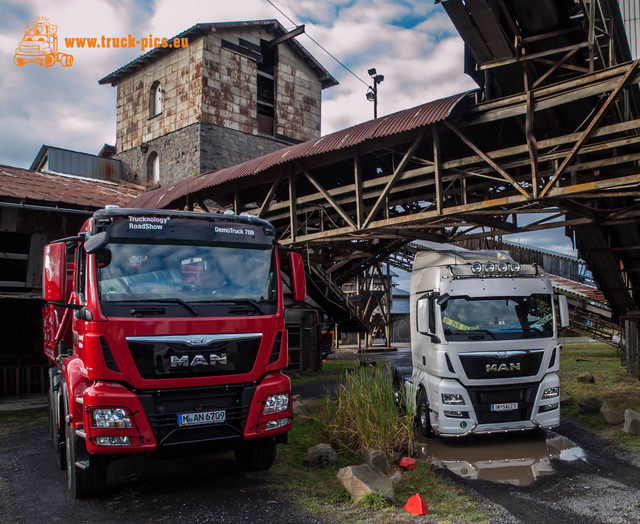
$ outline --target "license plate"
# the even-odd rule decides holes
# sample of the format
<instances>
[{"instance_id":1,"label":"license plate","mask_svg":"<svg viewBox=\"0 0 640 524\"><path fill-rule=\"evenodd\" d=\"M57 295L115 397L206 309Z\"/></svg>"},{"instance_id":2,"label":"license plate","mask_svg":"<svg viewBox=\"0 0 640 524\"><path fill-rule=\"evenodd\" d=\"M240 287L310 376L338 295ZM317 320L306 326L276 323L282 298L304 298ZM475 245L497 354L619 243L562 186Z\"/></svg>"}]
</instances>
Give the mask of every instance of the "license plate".
<instances>
[{"instance_id":1,"label":"license plate","mask_svg":"<svg viewBox=\"0 0 640 524\"><path fill-rule=\"evenodd\" d=\"M500 404L491 404L491 411L508 411L517 410L518 408L518 403L502 403Z\"/></svg>"},{"instance_id":2,"label":"license plate","mask_svg":"<svg viewBox=\"0 0 640 524\"><path fill-rule=\"evenodd\" d=\"M178 426L182 427L187 426L222 423L226 421L226 412L223 410L216 410L218 411L199 412L178 414Z\"/></svg>"}]
</instances>

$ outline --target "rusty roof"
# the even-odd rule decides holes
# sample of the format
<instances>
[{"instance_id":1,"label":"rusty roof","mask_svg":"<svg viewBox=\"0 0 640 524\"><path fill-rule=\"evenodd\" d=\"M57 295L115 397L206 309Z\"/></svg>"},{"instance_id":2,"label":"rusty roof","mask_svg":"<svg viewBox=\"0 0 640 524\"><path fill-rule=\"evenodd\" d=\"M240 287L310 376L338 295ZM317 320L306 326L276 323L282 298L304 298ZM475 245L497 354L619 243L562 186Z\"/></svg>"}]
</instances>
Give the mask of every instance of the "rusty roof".
<instances>
[{"instance_id":1,"label":"rusty roof","mask_svg":"<svg viewBox=\"0 0 640 524\"><path fill-rule=\"evenodd\" d=\"M176 38L196 38L218 29L259 26L266 27L276 38L286 34L287 30L275 19L216 23L200 23L167 40L172 41ZM169 47L156 47L99 80L99 84L110 84L115 86L122 80L148 64L161 58L176 49ZM338 81L294 38L287 41L287 45L291 46L300 57L304 61L315 71L322 84L322 89L338 85Z\"/></svg>"},{"instance_id":2,"label":"rusty roof","mask_svg":"<svg viewBox=\"0 0 640 524\"><path fill-rule=\"evenodd\" d=\"M584 284L579 282L547 273L547 275L554 288L569 294L575 296L585 299L590 302L597 303L601 305L609 305L603 293L598 288Z\"/></svg>"},{"instance_id":3,"label":"rusty roof","mask_svg":"<svg viewBox=\"0 0 640 524\"><path fill-rule=\"evenodd\" d=\"M470 94L466 92L430 102L375 119L302 143L290 146L246 162L186 179L141 195L130 203L129 207L158 208L165 207L184 196L234 180L261 173L273 167L355 146L364 142L394 135L413 130L446 119L461 100Z\"/></svg>"},{"instance_id":4,"label":"rusty roof","mask_svg":"<svg viewBox=\"0 0 640 524\"><path fill-rule=\"evenodd\" d=\"M141 193L142 188L134 186L102 180L48 172L39 172L8 166L0 165L0 200L28 204L42 203L89 208L102 208L108 204L123 206Z\"/></svg>"}]
</instances>

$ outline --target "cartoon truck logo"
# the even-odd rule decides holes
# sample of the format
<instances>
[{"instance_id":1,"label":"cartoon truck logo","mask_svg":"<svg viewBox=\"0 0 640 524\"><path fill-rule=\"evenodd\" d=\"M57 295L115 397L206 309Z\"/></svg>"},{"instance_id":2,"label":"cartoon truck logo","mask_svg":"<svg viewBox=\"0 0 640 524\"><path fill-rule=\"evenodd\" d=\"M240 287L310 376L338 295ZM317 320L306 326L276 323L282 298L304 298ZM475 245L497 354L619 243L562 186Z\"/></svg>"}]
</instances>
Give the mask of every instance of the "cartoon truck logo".
<instances>
[{"instance_id":1,"label":"cartoon truck logo","mask_svg":"<svg viewBox=\"0 0 640 524\"><path fill-rule=\"evenodd\" d=\"M52 24L45 18L36 18L34 22L30 22L26 25L23 38L15 52L13 60L17 66L22 66L26 63L38 63L40 66L51 67L58 61L64 68L73 65L73 56L63 53L58 52L58 39L57 32L58 26Z\"/></svg>"}]
</instances>

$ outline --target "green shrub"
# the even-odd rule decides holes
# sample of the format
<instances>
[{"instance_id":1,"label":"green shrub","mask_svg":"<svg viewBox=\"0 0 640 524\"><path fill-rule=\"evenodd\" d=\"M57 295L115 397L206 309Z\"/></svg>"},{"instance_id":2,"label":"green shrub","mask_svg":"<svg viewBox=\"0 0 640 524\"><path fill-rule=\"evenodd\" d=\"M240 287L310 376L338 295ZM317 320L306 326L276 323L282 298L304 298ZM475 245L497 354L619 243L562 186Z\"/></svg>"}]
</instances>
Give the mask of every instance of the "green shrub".
<instances>
[{"instance_id":1,"label":"green shrub","mask_svg":"<svg viewBox=\"0 0 640 524\"><path fill-rule=\"evenodd\" d=\"M413 418L413 408L400 409L398 405L406 406L404 390L402 386L398 390L394 390L393 371L389 366L381 365L375 367L362 366L347 370L344 374L342 384L337 388L337 400L327 399L324 429L330 441L337 447L358 454L365 448L381 449L390 458L395 451L412 454L414 437Z\"/></svg>"}]
</instances>

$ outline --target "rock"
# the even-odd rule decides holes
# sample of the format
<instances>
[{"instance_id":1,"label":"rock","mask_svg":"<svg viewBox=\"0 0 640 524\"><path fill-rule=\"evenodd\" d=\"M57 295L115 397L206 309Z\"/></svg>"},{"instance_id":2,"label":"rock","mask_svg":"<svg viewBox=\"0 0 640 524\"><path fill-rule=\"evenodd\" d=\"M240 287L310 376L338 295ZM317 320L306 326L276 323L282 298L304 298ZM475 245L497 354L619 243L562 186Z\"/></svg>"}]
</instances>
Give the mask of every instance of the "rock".
<instances>
[{"instance_id":1,"label":"rock","mask_svg":"<svg viewBox=\"0 0 640 524\"><path fill-rule=\"evenodd\" d=\"M624 412L624 425L623 430L624 432L639 435L640 433L640 412L630 409L626 409Z\"/></svg>"},{"instance_id":2,"label":"rock","mask_svg":"<svg viewBox=\"0 0 640 524\"><path fill-rule=\"evenodd\" d=\"M304 465L327 467L335 465L337 461L337 452L328 444L324 443L320 443L308 449L308 451L303 461Z\"/></svg>"},{"instance_id":3,"label":"rock","mask_svg":"<svg viewBox=\"0 0 640 524\"><path fill-rule=\"evenodd\" d=\"M599 413L599 418L602 423L609 425L617 425L622 424L625 420L623 412L620 409L616 408L607 402L606 401L602 403Z\"/></svg>"},{"instance_id":4,"label":"rock","mask_svg":"<svg viewBox=\"0 0 640 524\"><path fill-rule=\"evenodd\" d=\"M577 382L584 383L595 383L595 379L592 373L588 372L584 372L579 374L576 378Z\"/></svg>"},{"instance_id":5,"label":"rock","mask_svg":"<svg viewBox=\"0 0 640 524\"><path fill-rule=\"evenodd\" d=\"M375 449L367 448L362 451L360 459L361 464L371 464L376 467L382 471L385 471L389 465L388 459L386 455L383 451Z\"/></svg>"},{"instance_id":6,"label":"rock","mask_svg":"<svg viewBox=\"0 0 640 524\"><path fill-rule=\"evenodd\" d=\"M389 477L391 481L393 486L397 486L398 485L402 482L403 478L402 474L399 470Z\"/></svg>"},{"instance_id":7,"label":"rock","mask_svg":"<svg viewBox=\"0 0 640 524\"><path fill-rule=\"evenodd\" d=\"M363 464L355 466L350 466L340 469L337 474L337 478L350 495L354 501L358 501L360 498L369 493L376 493L389 500L395 502L395 496L391 480L387 477L377 468L370 464Z\"/></svg>"},{"instance_id":8,"label":"rock","mask_svg":"<svg viewBox=\"0 0 640 524\"><path fill-rule=\"evenodd\" d=\"M559 400L561 404L566 404L570 403L574 400L573 399L570 394L564 391L561 391L560 394Z\"/></svg>"},{"instance_id":9,"label":"rock","mask_svg":"<svg viewBox=\"0 0 640 524\"><path fill-rule=\"evenodd\" d=\"M308 417L310 413L308 409L305 405L301 400L293 400L292 398L292 410L293 414L299 416L304 417Z\"/></svg>"},{"instance_id":10,"label":"rock","mask_svg":"<svg viewBox=\"0 0 640 524\"><path fill-rule=\"evenodd\" d=\"M595 397L587 397L579 401L580 412L584 414L591 414L598 413L603 402L599 399Z\"/></svg>"}]
</instances>

